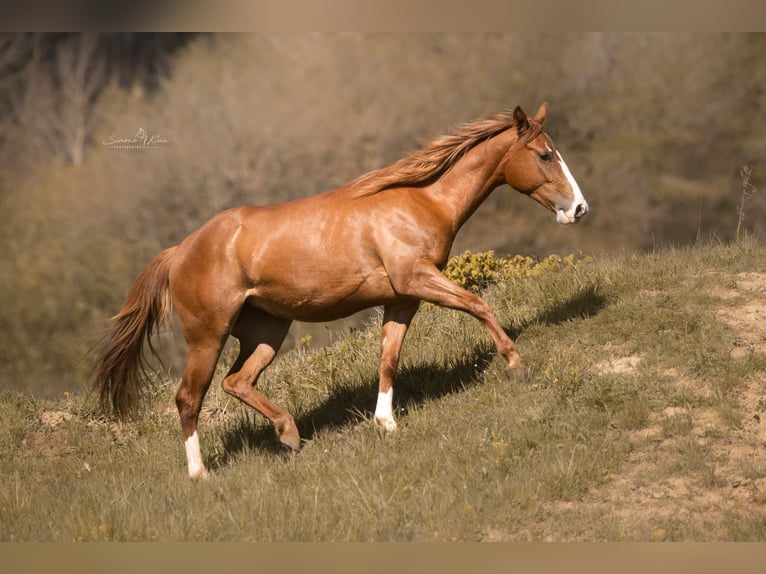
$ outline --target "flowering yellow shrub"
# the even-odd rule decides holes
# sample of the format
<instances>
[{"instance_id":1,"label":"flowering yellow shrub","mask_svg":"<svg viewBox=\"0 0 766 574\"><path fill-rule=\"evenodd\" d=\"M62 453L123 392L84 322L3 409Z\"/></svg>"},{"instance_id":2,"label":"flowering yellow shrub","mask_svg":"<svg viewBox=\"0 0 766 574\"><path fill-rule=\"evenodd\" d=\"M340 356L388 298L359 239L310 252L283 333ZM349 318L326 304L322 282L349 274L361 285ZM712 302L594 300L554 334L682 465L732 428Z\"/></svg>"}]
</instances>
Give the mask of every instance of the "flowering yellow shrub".
<instances>
[{"instance_id":1,"label":"flowering yellow shrub","mask_svg":"<svg viewBox=\"0 0 766 574\"><path fill-rule=\"evenodd\" d=\"M527 256L518 255L506 258L497 258L492 250L484 252L474 253L467 251L451 258L444 269L444 274L455 283L473 292L478 292L494 284L504 281L509 281L541 276L546 273L560 271L575 266L577 262L582 261L583 257L572 254L562 257L558 255L551 255L541 260Z\"/></svg>"}]
</instances>

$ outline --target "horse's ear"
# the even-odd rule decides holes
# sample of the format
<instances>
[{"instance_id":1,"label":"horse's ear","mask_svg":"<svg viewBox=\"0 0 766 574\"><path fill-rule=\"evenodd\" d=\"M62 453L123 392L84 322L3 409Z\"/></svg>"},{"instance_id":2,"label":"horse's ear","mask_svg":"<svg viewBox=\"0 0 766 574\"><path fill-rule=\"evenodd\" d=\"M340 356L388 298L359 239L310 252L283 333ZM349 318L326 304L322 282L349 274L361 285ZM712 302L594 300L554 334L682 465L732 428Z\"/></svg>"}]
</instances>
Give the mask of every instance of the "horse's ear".
<instances>
[{"instance_id":1,"label":"horse's ear","mask_svg":"<svg viewBox=\"0 0 766 574\"><path fill-rule=\"evenodd\" d=\"M548 103L544 101L538 110L534 118L534 120L540 123L541 124L545 121L547 108Z\"/></svg>"},{"instance_id":2,"label":"horse's ear","mask_svg":"<svg viewBox=\"0 0 766 574\"><path fill-rule=\"evenodd\" d=\"M518 136L522 134L529 128L529 122L527 116L520 106L517 106L514 110L513 114L514 124L516 128Z\"/></svg>"}]
</instances>

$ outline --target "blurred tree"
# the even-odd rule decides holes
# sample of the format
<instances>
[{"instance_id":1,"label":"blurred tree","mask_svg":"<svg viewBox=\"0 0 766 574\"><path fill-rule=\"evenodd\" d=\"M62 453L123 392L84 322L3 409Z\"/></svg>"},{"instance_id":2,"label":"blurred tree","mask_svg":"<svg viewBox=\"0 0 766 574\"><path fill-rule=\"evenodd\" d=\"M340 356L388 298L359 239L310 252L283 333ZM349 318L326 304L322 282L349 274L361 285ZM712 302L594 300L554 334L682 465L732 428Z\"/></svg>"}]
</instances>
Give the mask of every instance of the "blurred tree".
<instances>
[{"instance_id":1,"label":"blurred tree","mask_svg":"<svg viewBox=\"0 0 766 574\"><path fill-rule=\"evenodd\" d=\"M67 160L74 165L81 165L83 158L86 134L91 132L92 116L91 112L96 95L104 83L106 62L98 56L98 37L93 33L84 33L67 39L58 49L55 56L55 72L54 81L58 82L60 92L54 102L57 106L48 115L47 121L67 152Z\"/></svg>"},{"instance_id":2,"label":"blurred tree","mask_svg":"<svg viewBox=\"0 0 766 574\"><path fill-rule=\"evenodd\" d=\"M6 33L0 33L0 172L7 177L10 172L24 174L54 160L78 165L82 163L87 139L94 132L93 109L100 94L110 82L140 93L144 88L157 89L160 75L167 73L167 61L172 52L192 39L194 34Z\"/></svg>"}]
</instances>

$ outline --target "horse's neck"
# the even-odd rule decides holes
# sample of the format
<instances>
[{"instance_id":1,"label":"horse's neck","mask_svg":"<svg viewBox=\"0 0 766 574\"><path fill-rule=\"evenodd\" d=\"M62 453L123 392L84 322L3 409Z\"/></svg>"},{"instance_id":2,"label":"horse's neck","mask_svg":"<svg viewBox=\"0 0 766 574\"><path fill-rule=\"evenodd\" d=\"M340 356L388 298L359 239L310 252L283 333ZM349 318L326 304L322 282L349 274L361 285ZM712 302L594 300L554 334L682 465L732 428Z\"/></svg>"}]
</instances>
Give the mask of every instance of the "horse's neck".
<instances>
[{"instance_id":1,"label":"horse's neck","mask_svg":"<svg viewBox=\"0 0 766 574\"><path fill-rule=\"evenodd\" d=\"M511 135L504 133L475 146L435 183L430 188L436 199L451 219L451 224L455 232L460 228L497 186L504 182L501 163L512 141Z\"/></svg>"}]
</instances>

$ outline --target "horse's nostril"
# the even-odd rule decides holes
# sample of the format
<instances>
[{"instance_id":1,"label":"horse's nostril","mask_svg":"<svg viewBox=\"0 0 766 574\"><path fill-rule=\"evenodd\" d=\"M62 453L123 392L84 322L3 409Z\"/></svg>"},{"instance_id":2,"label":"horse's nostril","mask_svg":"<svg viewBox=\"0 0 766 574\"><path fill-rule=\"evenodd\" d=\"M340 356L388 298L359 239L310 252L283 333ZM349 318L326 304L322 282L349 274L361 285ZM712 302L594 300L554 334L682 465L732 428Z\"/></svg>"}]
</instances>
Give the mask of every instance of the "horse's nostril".
<instances>
[{"instance_id":1,"label":"horse's nostril","mask_svg":"<svg viewBox=\"0 0 766 574\"><path fill-rule=\"evenodd\" d=\"M588 208L586 204L578 204L575 210L574 215L575 219L578 219L582 217L587 213L588 209Z\"/></svg>"}]
</instances>

